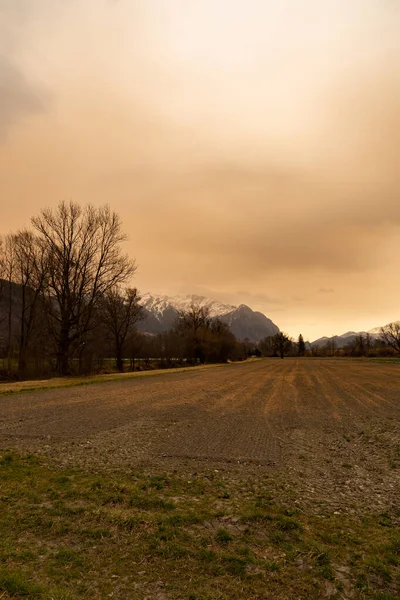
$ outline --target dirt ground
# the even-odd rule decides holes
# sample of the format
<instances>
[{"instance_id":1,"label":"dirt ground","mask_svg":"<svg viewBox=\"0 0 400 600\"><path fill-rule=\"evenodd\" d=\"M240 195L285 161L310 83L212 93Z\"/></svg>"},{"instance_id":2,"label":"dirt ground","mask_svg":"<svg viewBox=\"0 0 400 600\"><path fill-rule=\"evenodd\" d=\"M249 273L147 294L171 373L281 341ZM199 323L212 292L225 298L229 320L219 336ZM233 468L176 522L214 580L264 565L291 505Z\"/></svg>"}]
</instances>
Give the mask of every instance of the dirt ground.
<instances>
[{"instance_id":1,"label":"dirt ground","mask_svg":"<svg viewBox=\"0 0 400 600\"><path fill-rule=\"evenodd\" d=\"M139 467L158 472L202 472L212 469L226 479L256 478L265 482L280 496L317 512L382 512L400 509L400 365L346 360L314 359L267 359L243 364L235 364L211 369L176 373L81 387L48 390L0 397L0 448L38 452L61 465L79 465L92 469Z\"/></svg>"}]
</instances>

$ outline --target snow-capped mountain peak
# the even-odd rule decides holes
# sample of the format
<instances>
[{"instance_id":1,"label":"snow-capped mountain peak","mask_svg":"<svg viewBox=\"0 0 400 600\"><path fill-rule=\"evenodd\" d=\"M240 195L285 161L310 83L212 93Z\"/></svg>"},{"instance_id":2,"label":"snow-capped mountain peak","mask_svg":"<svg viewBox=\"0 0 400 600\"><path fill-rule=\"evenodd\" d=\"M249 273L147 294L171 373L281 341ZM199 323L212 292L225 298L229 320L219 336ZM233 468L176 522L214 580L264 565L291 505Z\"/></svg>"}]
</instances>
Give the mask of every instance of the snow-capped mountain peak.
<instances>
[{"instance_id":1,"label":"snow-capped mountain peak","mask_svg":"<svg viewBox=\"0 0 400 600\"><path fill-rule=\"evenodd\" d=\"M186 311L193 305L210 308L210 317L216 317L224 315L236 309L238 307L231 305L222 303L216 300L205 298L207 297L196 295L182 295L170 296L166 295L154 296L149 293L147 293L142 296L142 304L144 307L155 315L162 315L167 308L172 306L176 311Z\"/></svg>"},{"instance_id":2,"label":"snow-capped mountain peak","mask_svg":"<svg viewBox=\"0 0 400 600\"><path fill-rule=\"evenodd\" d=\"M197 295L179 295L175 296L161 295L154 295L147 293L142 296L141 303L146 312L146 318L137 325L139 329L148 333L155 334L169 330L174 326L179 312L188 310L193 305L209 308L211 318L217 317L227 324L234 335L240 340L247 339L256 342L279 331L278 327L262 313L255 312L246 305L235 306Z\"/></svg>"}]
</instances>

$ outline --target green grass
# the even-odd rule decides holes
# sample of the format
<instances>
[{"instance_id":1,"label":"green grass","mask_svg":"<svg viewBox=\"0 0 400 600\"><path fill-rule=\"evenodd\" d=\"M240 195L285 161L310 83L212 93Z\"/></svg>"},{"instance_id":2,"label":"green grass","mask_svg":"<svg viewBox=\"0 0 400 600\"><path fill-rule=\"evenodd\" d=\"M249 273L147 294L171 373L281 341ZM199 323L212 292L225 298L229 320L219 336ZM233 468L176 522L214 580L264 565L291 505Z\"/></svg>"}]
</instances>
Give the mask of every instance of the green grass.
<instances>
[{"instance_id":1,"label":"green grass","mask_svg":"<svg viewBox=\"0 0 400 600\"><path fill-rule=\"evenodd\" d=\"M356 599L395 599L400 583L400 534L398 529L399 513L372 514L361 517L327 514L323 516L299 511L295 506L278 504L263 477L249 482L227 479L212 471L188 476L183 473L148 473L142 470L128 471L124 473L88 472L78 469L57 469L34 457L3 453L0 459L0 598L29 598L41 600L80 600L111 597L115 599L157 597L160 584L166 598L180 600L192 598L213 600L273 598L279 600L290 598L311 599L322 598L328 584L336 587L339 598L343 588L343 569Z\"/></svg>"},{"instance_id":2,"label":"green grass","mask_svg":"<svg viewBox=\"0 0 400 600\"><path fill-rule=\"evenodd\" d=\"M215 539L219 544L223 545L227 544L232 541L233 537L232 536L225 528L219 528L216 534Z\"/></svg>"},{"instance_id":3,"label":"green grass","mask_svg":"<svg viewBox=\"0 0 400 600\"><path fill-rule=\"evenodd\" d=\"M20 572L15 570L0 568L0 590L7 592L10 596L18 597L39 598L43 597L43 589L39 586L34 584Z\"/></svg>"}]
</instances>

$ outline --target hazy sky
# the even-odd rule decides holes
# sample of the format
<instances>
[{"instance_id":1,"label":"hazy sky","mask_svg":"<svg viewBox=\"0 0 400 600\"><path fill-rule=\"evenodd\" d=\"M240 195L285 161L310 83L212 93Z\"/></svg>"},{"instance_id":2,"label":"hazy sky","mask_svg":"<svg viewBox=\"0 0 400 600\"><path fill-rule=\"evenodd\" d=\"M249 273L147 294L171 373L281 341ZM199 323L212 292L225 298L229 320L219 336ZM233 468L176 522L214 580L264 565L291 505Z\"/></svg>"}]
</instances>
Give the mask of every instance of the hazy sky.
<instances>
[{"instance_id":1,"label":"hazy sky","mask_svg":"<svg viewBox=\"0 0 400 600\"><path fill-rule=\"evenodd\" d=\"M199 293L263 311L282 329L296 337L300 332L309 339L353 329L368 329L400 318L400 1L394 0L58 0L0 0L0 234L27 225L31 215L66 198L82 203L109 204L121 215L129 240L127 248L140 264L135 283L142 292Z\"/></svg>"}]
</instances>

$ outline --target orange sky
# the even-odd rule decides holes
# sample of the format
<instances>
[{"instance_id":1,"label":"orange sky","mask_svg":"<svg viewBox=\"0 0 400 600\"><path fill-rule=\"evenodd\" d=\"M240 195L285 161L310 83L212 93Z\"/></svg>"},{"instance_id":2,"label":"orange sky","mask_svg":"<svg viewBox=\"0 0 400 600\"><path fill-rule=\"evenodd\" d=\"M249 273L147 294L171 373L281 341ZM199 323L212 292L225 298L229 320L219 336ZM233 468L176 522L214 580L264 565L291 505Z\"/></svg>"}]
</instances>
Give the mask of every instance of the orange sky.
<instances>
[{"instance_id":1,"label":"orange sky","mask_svg":"<svg viewBox=\"0 0 400 600\"><path fill-rule=\"evenodd\" d=\"M0 0L0 146L1 234L23 227L39 209L70 198L79 203L109 204L121 215L129 240L127 248L140 266L135 282L142 292L199 293L234 303L244 303L267 314L281 328L296 337L301 331L306 338L371 328L400 318L400 197L400 2L394 0L114 0Z\"/></svg>"}]
</instances>

